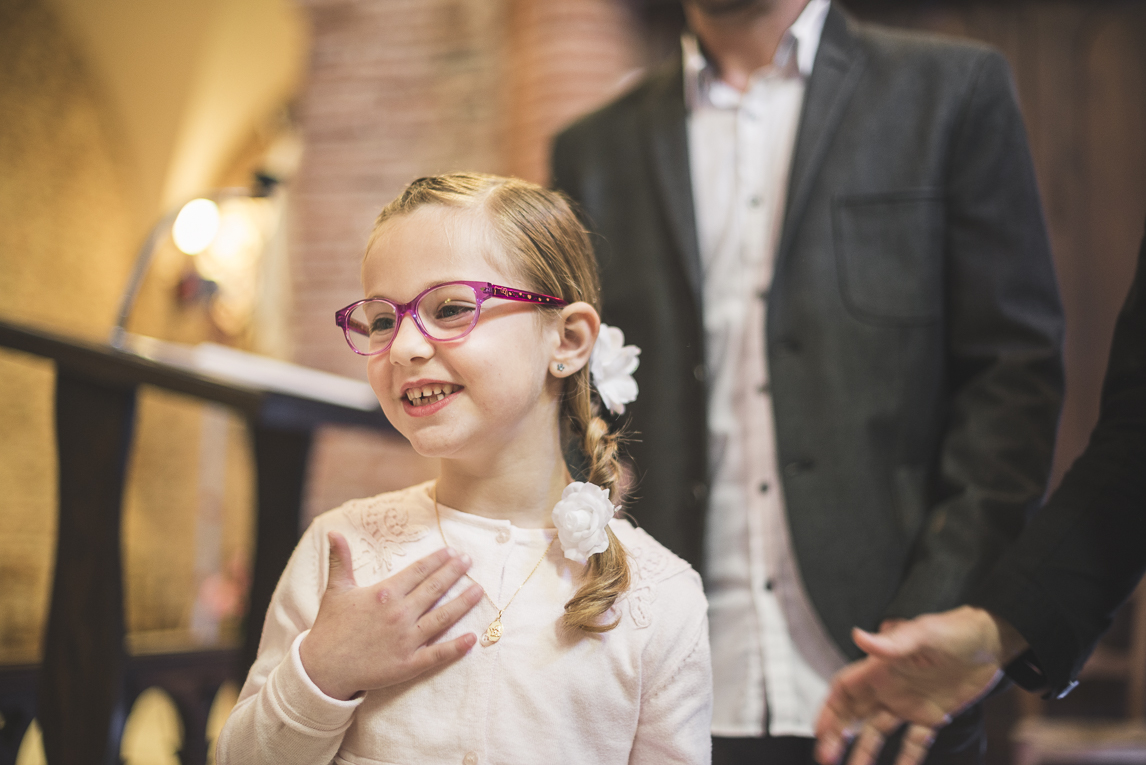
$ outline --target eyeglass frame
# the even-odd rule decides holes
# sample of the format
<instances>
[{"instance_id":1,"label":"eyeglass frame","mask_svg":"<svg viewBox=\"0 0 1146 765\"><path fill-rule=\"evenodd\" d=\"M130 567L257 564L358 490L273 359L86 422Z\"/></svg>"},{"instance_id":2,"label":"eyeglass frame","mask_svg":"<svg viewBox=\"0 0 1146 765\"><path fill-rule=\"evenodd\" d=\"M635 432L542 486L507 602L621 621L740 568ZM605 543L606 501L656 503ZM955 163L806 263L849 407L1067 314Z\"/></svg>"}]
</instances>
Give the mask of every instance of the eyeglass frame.
<instances>
[{"instance_id":1,"label":"eyeglass frame","mask_svg":"<svg viewBox=\"0 0 1146 765\"><path fill-rule=\"evenodd\" d=\"M477 324L483 303L491 297L549 307L563 307L569 304L563 299L548 295L493 284L488 282L459 280L440 283L430 286L404 305L385 298L367 298L355 302L335 312L335 322L343 331L346 340L352 351L363 356L372 356L387 352L397 337L403 317L409 313L423 338L432 342L451 342L462 339L470 333ZM418 308L422 299L436 289L452 285L466 285L475 292L475 311L470 326L459 335L446 339L436 338L429 334L419 318ZM351 338L350 315L357 308L371 302L384 302L395 309L396 321L391 340L383 347L373 352L364 352L358 349ZM369 338L369 332L358 332L365 337Z\"/></svg>"}]
</instances>

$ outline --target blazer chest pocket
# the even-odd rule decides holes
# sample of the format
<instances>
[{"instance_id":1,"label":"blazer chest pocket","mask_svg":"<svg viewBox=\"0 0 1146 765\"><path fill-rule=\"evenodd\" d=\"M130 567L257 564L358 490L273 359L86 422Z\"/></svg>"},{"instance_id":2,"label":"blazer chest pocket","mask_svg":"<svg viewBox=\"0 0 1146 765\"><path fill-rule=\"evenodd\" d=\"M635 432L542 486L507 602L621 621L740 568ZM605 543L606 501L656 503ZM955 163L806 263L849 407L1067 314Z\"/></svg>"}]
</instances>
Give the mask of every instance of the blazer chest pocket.
<instances>
[{"instance_id":1,"label":"blazer chest pocket","mask_svg":"<svg viewBox=\"0 0 1146 765\"><path fill-rule=\"evenodd\" d=\"M842 196L833 200L833 232L841 294L845 305L858 319L879 324L909 325L932 323L941 317L943 305L943 268L944 206L940 190L925 188L878 194Z\"/></svg>"}]
</instances>

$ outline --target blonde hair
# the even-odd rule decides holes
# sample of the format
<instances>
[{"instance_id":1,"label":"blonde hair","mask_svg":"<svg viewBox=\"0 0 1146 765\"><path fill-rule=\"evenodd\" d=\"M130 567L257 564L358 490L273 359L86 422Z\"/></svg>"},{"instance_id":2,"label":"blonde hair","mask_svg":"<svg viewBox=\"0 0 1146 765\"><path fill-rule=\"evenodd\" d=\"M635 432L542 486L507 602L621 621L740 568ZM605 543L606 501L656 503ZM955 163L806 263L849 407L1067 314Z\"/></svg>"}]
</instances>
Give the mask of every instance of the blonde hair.
<instances>
[{"instance_id":1,"label":"blonde hair","mask_svg":"<svg viewBox=\"0 0 1146 765\"><path fill-rule=\"evenodd\" d=\"M371 237L372 244L388 220L428 205L483 211L502 252L512 260L509 264L524 280L522 287L558 297L570 303L584 301L600 311L600 281L589 238L564 195L522 180L475 173L457 173L416 179L377 216ZM566 379L560 414L587 460L586 480L608 490L614 504L621 501L620 435L611 431L608 423L599 416L599 403L593 398L588 364ZM609 546L605 552L590 556L583 584L566 604L563 620L567 626L596 634L615 628L620 619L603 625L599 621L631 583L626 551L608 527Z\"/></svg>"}]
</instances>

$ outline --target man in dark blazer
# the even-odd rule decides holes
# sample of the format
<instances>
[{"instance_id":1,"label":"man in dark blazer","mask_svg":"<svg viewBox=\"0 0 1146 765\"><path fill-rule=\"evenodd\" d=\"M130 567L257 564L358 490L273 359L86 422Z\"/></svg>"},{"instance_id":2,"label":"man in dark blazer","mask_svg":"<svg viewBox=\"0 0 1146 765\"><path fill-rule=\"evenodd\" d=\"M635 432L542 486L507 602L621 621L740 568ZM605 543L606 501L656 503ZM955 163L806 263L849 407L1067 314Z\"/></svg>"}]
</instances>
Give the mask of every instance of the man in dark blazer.
<instances>
[{"instance_id":1,"label":"man in dark blazer","mask_svg":"<svg viewBox=\"0 0 1146 765\"><path fill-rule=\"evenodd\" d=\"M964 607L899 624L885 635L855 635L872 654L841 673L818 724L821 762L836 762L842 752L845 730L859 721L867 739L860 751L871 754L884 735L906 720L924 728L922 736L989 690L1001 676L1001 669L1022 688L1059 698L1075 686L1078 675L1101 635L1109 628L1115 611L1126 601L1146 570L1146 237L1139 252L1137 271L1116 326L1102 393L1100 416L1088 445L1064 477L1062 483Z\"/></svg>"},{"instance_id":2,"label":"man in dark blazer","mask_svg":"<svg viewBox=\"0 0 1146 765\"><path fill-rule=\"evenodd\" d=\"M766 293L766 353L779 469L791 548L806 595L838 651L858 659L849 631L959 605L1021 528L1045 490L1063 387L1061 363L1062 317L1030 155L1008 68L1001 54L981 46L897 32L858 23L833 3L827 14L800 113L771 285ZM595 238L602 273L604 317L641 348L640 398L630 409L637 482L631 511L646 530L702 570L708 483L703 283L689 161L688 118L680 59L652 74L633 90L558 136L553 153L554 183L580 204ZM728 0L729 5L764 13L807 0ZM688 0L686 10L696 15L719 0ZM699 31L701 50L720 60ZM975 758L964 737L961 756Z\"/></svg>"}]
</instances>

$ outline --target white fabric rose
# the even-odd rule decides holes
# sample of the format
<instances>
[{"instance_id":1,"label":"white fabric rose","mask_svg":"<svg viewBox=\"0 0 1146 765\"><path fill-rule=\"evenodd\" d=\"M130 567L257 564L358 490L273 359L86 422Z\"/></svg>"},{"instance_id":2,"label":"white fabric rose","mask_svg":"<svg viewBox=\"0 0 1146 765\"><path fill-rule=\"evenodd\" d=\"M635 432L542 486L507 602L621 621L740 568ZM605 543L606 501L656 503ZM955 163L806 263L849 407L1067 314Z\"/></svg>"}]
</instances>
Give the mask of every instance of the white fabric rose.
<instances>
[{"instance_id":1,"label":"white fabric rose","mask_svg":"<svg viewBox=\"0 0 1146 765\"><path fill-rule=\"evenodd\" d=\"M632 375L638 367L640 350L636 345L624 345L624 333L618 328L602 324L591 355L590 368L593 383L606 407L614 414L624 414L625 404L630 403L636 399L638 392L638 385Z\"/></svg>"},{"instance_id":2,"label":"white fabric rose","mask_svg":"<svg viewBox=\"0 0 1146 765\"><path fill-rule=\"evenodd\" d=\"M610 546L605 527L613 517L616 509L611 502L608 490L591 483L573 482L563 490L562 497L552 510L552 518L558 532L558 536L566 558L581 563L586 563L589 555L603 552Z\"/></svg>"}]
</instances>

